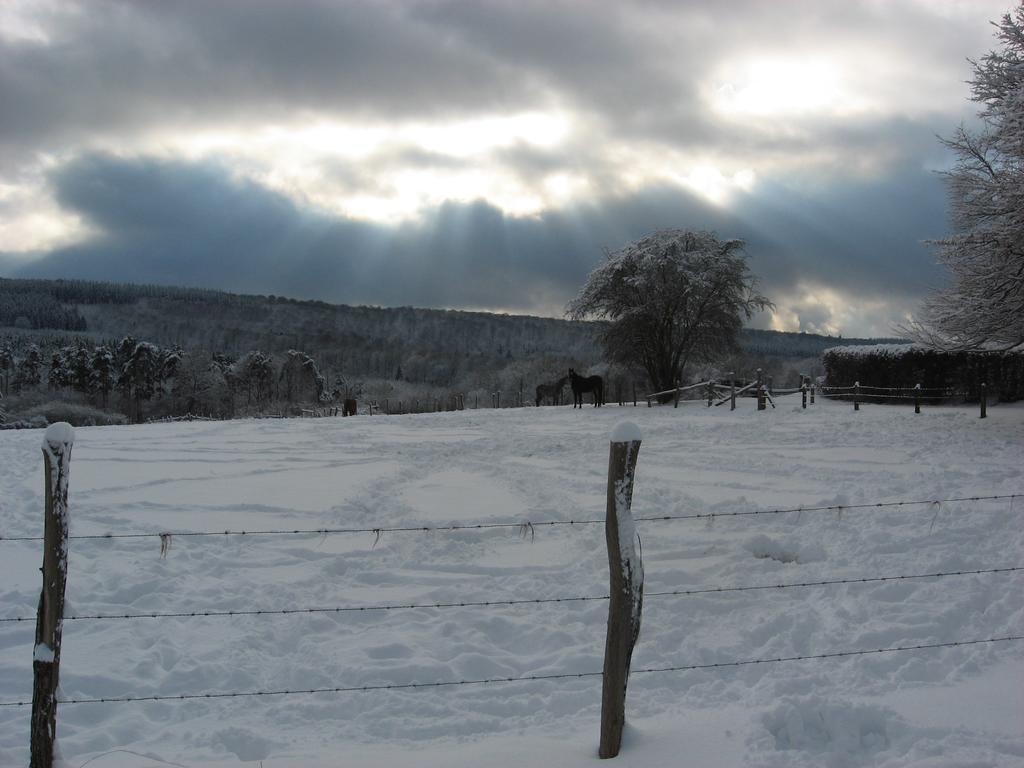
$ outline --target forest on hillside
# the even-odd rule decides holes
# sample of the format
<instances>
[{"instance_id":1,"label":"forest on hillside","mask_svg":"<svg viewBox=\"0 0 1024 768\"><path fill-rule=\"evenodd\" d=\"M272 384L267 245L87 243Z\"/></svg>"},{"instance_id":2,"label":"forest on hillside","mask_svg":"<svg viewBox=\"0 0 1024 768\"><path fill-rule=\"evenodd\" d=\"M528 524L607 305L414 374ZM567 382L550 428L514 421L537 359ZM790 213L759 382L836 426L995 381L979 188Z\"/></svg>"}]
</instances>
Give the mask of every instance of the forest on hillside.
<instances>
[{"instance_id":1,"label":"forest on hillside","mask_svg":"<svg viewBox=\"0 0 1024 768\"><path fill-rule=\"evenodd\" d=\"M595 336L599 324L550 318L414 308L355 307L269 296L247 296L212 290L71 280L0 280L0 394L5 398L0 417L10 423L23 423L74 408L103 424L104 416L135 421L193 413L222 417L300 411L303 406L329 404L350 396L365 401L404 400L440 404L457 394L474 403L490 404L496 392L504 392L503 405L529 401L537 384L558 379L571 367L609 378L609 400L645 392L646 376L603 363ZM740 376L762 367L781 384L820 372L819 353L840 341L833 337L746 329L741 333L740 348L694 368L692 375L698 378L734 371ZM846 340L841 343L875 343L879 340Z\"/></svg>"}]
</instances>

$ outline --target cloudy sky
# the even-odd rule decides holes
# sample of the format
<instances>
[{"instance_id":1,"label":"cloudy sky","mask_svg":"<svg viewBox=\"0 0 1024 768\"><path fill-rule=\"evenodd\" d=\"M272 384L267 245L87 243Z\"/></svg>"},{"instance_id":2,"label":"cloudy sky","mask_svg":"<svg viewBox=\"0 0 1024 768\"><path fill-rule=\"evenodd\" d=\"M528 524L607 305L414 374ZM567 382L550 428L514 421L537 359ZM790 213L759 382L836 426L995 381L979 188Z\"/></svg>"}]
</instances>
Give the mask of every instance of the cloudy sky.
<instances>
[{"instance_id":1,"label":"cloudy sky","mask_svg":"<svg viewBox=\"0 0 1024 768\"><path fill-rule=\"evenodd\" d=\"M602 255L661 227L707 229L746 240L752 270L778 310L756 320L762 328L886 336L944 276L923 241L946 233L946 192L938 172L953 160L937 138L974 119L968 62L996 46L989 22L1011 9L1014 0L642 0L615 2L388 0L163 0L159 2L0 0L0 276L75 277L198 286L350 303L479 309L558 316Z\"/></svg>"}]
</instances>

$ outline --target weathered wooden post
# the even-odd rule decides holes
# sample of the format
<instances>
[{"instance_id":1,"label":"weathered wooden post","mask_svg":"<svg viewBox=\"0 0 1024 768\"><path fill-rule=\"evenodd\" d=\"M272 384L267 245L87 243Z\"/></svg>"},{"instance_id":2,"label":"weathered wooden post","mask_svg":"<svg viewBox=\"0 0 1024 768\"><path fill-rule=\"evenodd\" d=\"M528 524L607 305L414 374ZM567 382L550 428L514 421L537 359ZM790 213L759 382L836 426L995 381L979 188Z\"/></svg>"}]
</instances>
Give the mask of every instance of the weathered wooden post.
<instances>
[{"instance_id":1,"label":"weathered wooden post","mask_svg":"<svg viewBox=\"0 0 1024 768\"><path fill-rule=\"evenodd\" d=\"M766 410L766 391L765 387L762 383L757 390L757 410L760 411Z\"/></svg>"},{"instance_id":2,"label":"weathered wooden post","mask_svg":"<svg viewBox=\"0 0 1024 768\"><path fill-rule=\"evenodd\" d=\"M914 396L915 414L920 414L920 407L921 387L920 383L916 383L914 391Z\"/></svg>"},{"instance_id":3,"label":"weathered wooden post","mask_svg":"<svg viewBox=\"0 0 1024 768\"><path fill-rule=\"evenodd\" d=\"M634 380L632 383L633 402L633 406L636 407L637 405L636 384Z\"/></svg>"},{"instance_id":4,"label":"weathered wooden post","mask_svg":"<svg viewBox=\"0 0 1024 768\"><path fill-rule=\"evenodd\" d=\"M56 716L63 617L68 558L68 487L70 455L74 440L74 429L66 421L49 425L45 432L42 447L44 459L45 492L44 550L43 557L43 582L38 609L33 662L34 679L30 741L30 768L52 768L54 761L54 749L56 738Z\"/></svg>"},{"instance_id":5,"label":"weathered wooden post","mask_svg":"<svg viewBox=\"0 0 1024 768\"><path fill-rule=\"evenodd\" d=\"M680 382L677 381L676 384L675 394L674 407L678 408L680 397Z\"/></svg>"},{"instance_id":6,"label":"weathered wooden post","mask_svg":"<svg viewBox=\"0 0 1024 768\"><path fill-rule=\"evenodd\" d=\"M854 386L854 397L853 402L855 412L860 410L859 396L860 398L860 385L858 380Z\"/></svg>"},{"instance_id":7,"label":"weathered wooden post","mask_svg":"<svg viewBox=\"0 0 1024 768\"><path fill-rule=\"evenodd\" d=\"M632 653L640 631L642 611L644 574L641 558L637 546L638 538L631 512L631 503L637 458L642 439L640 429L632 422L619 422L611 432L607 495L606 534L610 579L610 594L603 677L601 727L599 757L603 759L616 757L620 751L625 715L625 699Z\"/></svg>"},{"instance_id":8,"label":"weathered wooden post","mask_svg":"<svg viewBox=\"0 0 1024 768\"><path fill-rule=\"evenodd\" d=\"M736 409L736 389L735 378L733 376L731 386L731 392L730 397L731 405L730 410L733 411Z\"/></svg>"},{"instance_id":9,"label":"weathered wooden post","mask_svg":"<svg viewBox=\"0 0 1024 768\"><path fill-rule=\"evenodd\" d=\"M707 407L712 407L713 403L713 399L715 391L715 381L710 379L707 392Z\"/></svg>"},{"instance_id":10,"label":"weathered wooden post","mask_svg":"<svg viewBox=\"0 0 1024 768\"><path fill-rule=\"evenodd\" d=\"M811 405L815 404L815 400L816 384L812 382L810 389L810 403Z\"/></svg>"},{"instance_id":11,"label":"weathered wooden post","mask_svg":"<svg viewBox=\"0 0 1024 768\"><path fill-rule=\"evenodd\" d=\"M801 383L802 404L802 408L805 409L807 408L808 395L807 391L807 387L806 383Z\"/></svg>"},{"instance_id":12,"label":"weathered wooden post","mask_svg":"<svg viewBox=\"0 0 1024 768\"><path fill-rule=\"evenodd\" d=\"M980 418L987 418L987 384L983 381L980 386Z\"/></svg>"}]
</instances>

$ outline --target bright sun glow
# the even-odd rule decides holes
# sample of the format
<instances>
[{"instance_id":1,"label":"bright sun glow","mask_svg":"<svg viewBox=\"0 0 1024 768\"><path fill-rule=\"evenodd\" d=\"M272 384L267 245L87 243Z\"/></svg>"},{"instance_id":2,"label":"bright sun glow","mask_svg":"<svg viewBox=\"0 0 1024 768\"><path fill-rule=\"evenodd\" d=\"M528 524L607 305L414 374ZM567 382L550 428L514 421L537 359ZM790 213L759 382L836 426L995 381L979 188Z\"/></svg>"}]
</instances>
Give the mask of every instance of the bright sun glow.
<instances>
[{"instance_id":1,"label":"bright sun glow","mask_svg":"<svg viewBox=\"0 0 1024 768\"><path fill-rule=\"evenodd\" d=\"M512 215L533 215L549 204L566 202L589 187L584 176L555 172L530 183L503 165L495 153L517 145L542 150L554 149L567 140L573 128L568 114L557 112L531 112L446 123L354 124L315 120L299 125L276 125L243 131L225 128L184 135L153 137L154 147L175 148L195 160L210 156L228 156L249 176L274 189L331 211L362 219L391 222L410 218L447 200L464 202L483 199ZM422 168L403 162L403 154L418 154Z\"/></svg>"},{"instance_id":2,"label":"bright sun glow","mask_svg":"<svg viewBox=\"0 0 1024 768\"><path fill-rule=\"evenodd\" d=\"M754 59L724 70L710 99L714 109L724 115L732 117L754 116L764 117L826 113L843 114L860 110L864 105L846 89L839 68L826 58L809 57L798 59Z\"/></svg>"},{"instance_id":3,"label":"bright sun glow","mask_svg":"<svg viewBox=\"0 0 1024 768\"><path fill-rule=\"evenodd\" d=\"M731 174L724 173L715 165L704 163L681 170L662 171L662 175L669 180L699 195L708 201L717 205L723 205L729 202L736 191L748 192L752 190L756 180L756 175L752 169L742 169Z\"/></svg>"}]
</instances>

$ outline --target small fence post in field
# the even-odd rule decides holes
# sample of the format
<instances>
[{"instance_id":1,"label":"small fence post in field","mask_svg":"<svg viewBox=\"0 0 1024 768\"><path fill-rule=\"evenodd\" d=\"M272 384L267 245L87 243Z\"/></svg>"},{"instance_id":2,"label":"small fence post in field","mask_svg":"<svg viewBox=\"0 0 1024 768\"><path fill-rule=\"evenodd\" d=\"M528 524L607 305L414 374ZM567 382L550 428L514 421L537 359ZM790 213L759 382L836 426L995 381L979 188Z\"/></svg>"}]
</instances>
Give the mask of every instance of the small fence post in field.
<instances>
[{"instance_id":1,"label":"small fence post in field","mask_svg":"<svg viewBox=\"0 0 1024 768\"><path fill-rule=\"evenodd\" d=\"M677 382L675 393L674 408L678 408L680 397L680 385L679 387L680 382Z\"/></svg>"},{"instance_id":2,"label":"small fence post in field","mask_svg":"<svg viewBox=\"0 0 1024 768\"><path fill-rule=\"evenodd\" d=\"M980 418L987 418L987 384L983 381L980 386Z\"/></svg>"},{"instance_id":3,"label":"small fence post in field","mask_svg":"<svg viewBox=\"0 0 1024 768\"><path fill-rule=\"evenodd\" d=\"M43 584L38 607L33 663L34 676L30 742L30 768L51 768L54 763L54 749L56 738L56 714L63 617L68 557L68 487L70 455L74 440L74 430L66 421L49 425L45 432L42 446L45 475L45 520L44 525Z\"/></svg>"},{"instance_id":4,"label":"small fence post in field","mask_svg":"<svg viewBox=\"0 0 1024 768\"><path fill-rule=\"evenodd\" d=\"M859 395L860 397L860 385L858 380L854 386L854 397L853 402L855 411L860 411Z\"/></svg>"},{"instance_id":5,"label":"small fence post in field","mask_svg":"<svg viewBox=\"0 0 1024 768\"><path fill-rule=\"evenodd\" d=\"M733 411L736 409L736 389L735 378L733 378L731 384L730 400L731 404L730 410Z\"/></svg>"},{"instance_id":6,"label":"small fence post in field","mask_svg":"<svg viewBox=\"0 0 1024 768\"><path fill-rule=\"evenodd\" d=\"M637 406L636 385L635 381L633 381L632 384L633 402L633 406L636 407Z\"/></svg>"},{"instance_id":7,"label":"small fence post in field","mask_svg":"<svg viewBox=\"0 0 1024 768\"><path fill-rule=\"evenodd\" d=\"M760 411L766 410L766 398L765 394L766 392L764 384L759 384L757 391L757 410Z\"/></svg>"},{"instance_id":8,"label":"small fence post in field","mask_svg":"<svg viewBox=\"0 0 1024 768\"><path fill-rule=\"evenodd\" d=\"M631 503L637 458L642 439L640 429L632 422L619 422L611 432L605 527L610 577L609 608L603 676L602 705L599 757L603 759L616 757L620 750L623 727L625 722L625 699L632 653L640 631L642 611L644 574L631 507Z\"/></svg>"},{"instance_id":9,"label":"small fence post in field","mask_svg":"<svg viewBox=\"0 0 1024 768\"><path fill-rule=\"evenodd\" d=\"M716 390L715 387L715 380L709 381L707 396L707 407L712 407L714 394Z\"/></svg>"},{"instance_id":10,"label":"small fence post in field","mask_svg":"<svg viewBox=\"0 0 1024 768\"><path fill-rule=\"evenodd\" d=\"M914 391L914 396L915 414L920 414L920 407L921 387L920 383L916 383Z\"/></svg>"},{"instance_id":11,"label":"small fence post in field","mask_svg":"<svg viewBox=\"0 0 1024 768\"><path fill-rule=\"evenodd\" d=\"M806 383L801 383L802 404L802 408L805 409L807 408L807 387Z\"/></svg>"},{"instance_id":12,"label":"small fence post in field","mask_svg":"<svg viewBox=\"0 0 1024 768\"><path fill-rule=\"evenodd\" d=\"M816 384L812 382L810 389L810 404L813 405L815 404L815 400Z\"/></svg>"}]
</instances>

